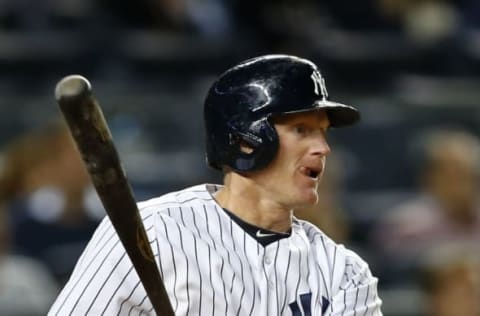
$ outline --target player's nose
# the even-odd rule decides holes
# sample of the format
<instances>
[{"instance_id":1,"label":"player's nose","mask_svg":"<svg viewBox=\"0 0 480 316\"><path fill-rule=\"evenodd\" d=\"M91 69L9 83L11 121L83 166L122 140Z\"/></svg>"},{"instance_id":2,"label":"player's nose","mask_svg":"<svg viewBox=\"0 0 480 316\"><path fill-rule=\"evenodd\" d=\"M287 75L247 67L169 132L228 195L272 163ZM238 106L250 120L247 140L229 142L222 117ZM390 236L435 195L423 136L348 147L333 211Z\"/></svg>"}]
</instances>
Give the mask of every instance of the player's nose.
<instances>
[{"instance_id":1,"label":"player's nose","mask_svg":"<svg viewBox=\"0 0 480 316\"><path fill-rule=\"evenodd\" d=\"M314 155L324 156L328 155L331 151L330 147L326 138L324 134L323 133L319 134L312 138L311 149L311 153Z\"/></svg>"}]
</instances>

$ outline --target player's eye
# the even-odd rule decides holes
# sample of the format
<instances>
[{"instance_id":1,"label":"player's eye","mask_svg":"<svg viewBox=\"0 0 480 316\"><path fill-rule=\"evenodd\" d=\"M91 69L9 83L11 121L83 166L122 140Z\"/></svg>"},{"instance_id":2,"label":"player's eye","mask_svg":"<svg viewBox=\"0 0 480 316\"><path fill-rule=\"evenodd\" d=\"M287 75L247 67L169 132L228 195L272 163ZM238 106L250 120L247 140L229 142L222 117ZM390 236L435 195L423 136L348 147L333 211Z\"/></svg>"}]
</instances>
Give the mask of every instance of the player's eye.
<instances>
[{"instance_id":1,"label":"player's eye","mask_svg":"<svg viewBox=\"0 0 480 316\"><path fill-rule=\"evenodd\" d=\"M307 133L307 129L306 127L301 125L296 125L298 126L294 126L294 132L301 135L305 135Z\"/></svg>"}]
</instances>

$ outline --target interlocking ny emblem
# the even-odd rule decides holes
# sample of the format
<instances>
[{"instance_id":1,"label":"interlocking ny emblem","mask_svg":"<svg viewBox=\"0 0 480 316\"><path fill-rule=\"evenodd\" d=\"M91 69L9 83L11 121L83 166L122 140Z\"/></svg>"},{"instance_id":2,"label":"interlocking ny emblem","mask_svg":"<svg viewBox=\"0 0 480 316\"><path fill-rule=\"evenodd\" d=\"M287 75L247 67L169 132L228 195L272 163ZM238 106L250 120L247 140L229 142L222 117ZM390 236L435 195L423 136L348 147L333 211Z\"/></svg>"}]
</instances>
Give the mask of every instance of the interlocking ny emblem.
<instances>
[{"instance_id":1,"label":"interlocking ny emblem","mask_svg":"<svg viewBox=\"0 0 480 316\"><path fill-rule=\"evenodd\" d=\"M320 95L324 98L322 99L327 99L328 95L325 84L325 80L324 79L318 71L314 71L310 76L313 81L314 85L314 90L317 95Z\"/></svg>"}]
</instances>

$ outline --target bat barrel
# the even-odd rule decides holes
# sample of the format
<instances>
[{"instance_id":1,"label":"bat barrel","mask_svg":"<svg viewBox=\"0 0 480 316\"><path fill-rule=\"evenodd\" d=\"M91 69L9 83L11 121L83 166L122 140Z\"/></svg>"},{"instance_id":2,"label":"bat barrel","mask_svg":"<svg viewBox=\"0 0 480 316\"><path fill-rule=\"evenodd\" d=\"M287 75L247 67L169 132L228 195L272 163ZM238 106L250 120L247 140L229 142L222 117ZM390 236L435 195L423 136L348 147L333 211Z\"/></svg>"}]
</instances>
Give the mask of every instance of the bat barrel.
<instances>
[{"instance_id":1,"label":"bat barrel","mask_svg":"<svg viewBox=\"0 0 480 316\"><path fill-rule=\"evenodd\" d=\"M58 83L55 89L55 97L85 164L98 194L112 223L144 286L157 314L169 316L174 314L161 278L144 228L139 213L134 195L114 144L111 134L100 107L93 95L91 85L87 79L78 75L72 75L64 78Z\"/></svg>"}]
</instances>

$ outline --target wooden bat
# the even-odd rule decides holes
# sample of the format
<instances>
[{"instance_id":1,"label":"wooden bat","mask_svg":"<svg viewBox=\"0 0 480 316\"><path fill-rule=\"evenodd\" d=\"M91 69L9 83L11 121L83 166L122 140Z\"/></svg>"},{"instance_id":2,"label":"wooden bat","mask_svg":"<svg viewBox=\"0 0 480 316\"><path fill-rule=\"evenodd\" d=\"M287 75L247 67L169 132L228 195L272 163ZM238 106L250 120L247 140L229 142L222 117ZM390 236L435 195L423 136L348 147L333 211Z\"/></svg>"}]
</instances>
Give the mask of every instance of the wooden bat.
<instances>
[{"instance_id":1,"label":"wooden bat","mask_svg":"<svg viewBox=\"0 0 480 316\"><path fill-rule=\"evenodd\" d=\"M164 286L142 222L134 196L113 141L112 136L101 109L92 92L91 85L87 79L79 75L70 75L59 81L55 90L55 98L65 119L89 173L98 195L122 243L136 270L157 315L162 316L175 316Z\"/></svg>"}]
</instances>

